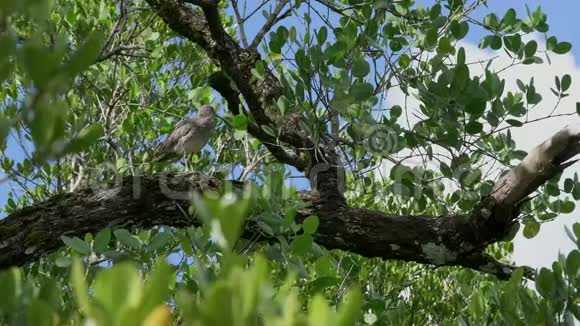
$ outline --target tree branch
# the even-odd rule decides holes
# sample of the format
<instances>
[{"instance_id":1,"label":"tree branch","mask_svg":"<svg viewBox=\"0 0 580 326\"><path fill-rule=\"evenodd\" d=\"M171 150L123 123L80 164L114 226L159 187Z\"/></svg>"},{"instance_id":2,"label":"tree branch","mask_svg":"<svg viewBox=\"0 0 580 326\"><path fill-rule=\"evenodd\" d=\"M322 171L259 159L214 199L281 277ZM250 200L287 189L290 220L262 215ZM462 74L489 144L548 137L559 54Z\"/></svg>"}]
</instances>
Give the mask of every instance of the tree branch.
<instances>
[{"instance_id":1,"label":"tree branch","mask_svg":"<svg viewBox=\"0 0 580 326\"><path fill-rule=\"evenodd\" d=\"M147 229L157 225L175 227L200 226L198 219L183 214L190 205L191 192L221 191L229 182L197 173L187 174L124 177L121 183L96 190L86 189L53 197L46 201L16 212L0 221L0 269L25 265L57 250L63 246L61 239L62 235L83 237L87 233L95 234L103 228ZM472 255L464 255L461 234L468 220L465 216L443 216L435 218L424 216L399 216L363 209L322 205L316 192L302 193L302 198L309 207L297 212L297 222L301 223L306 217L314 214L319 216L320 223L316 236L316 242L328 249L342 249L368 257L412 261L440 266L462 266L491 273L501 278L510 277L506 269L490 268L502 264L488 258L479 265ZM250 219L243 233L242 238L274 242L259 231L256 221ZM241 183L233 182L232 187L241 189Z\"/></svg>"},{"instance_id":2,"label":"tree branch","mask_svg":"<svg viewBox=\"0 0 580 326\"><path fill-rule=\"evenodd\" d=\"M238 6L237 0L232 0L232 5L234 13L235 14L240 34L240 39L242 43L243 46L247 48L248 47L248 43L247 38L245 32L244 24L244 20L241 16Z\"/></svg>"},{"instance_id":3,"label":"tree branch","mask_svg":"<svg viewBox=\"0 0 580 326\"><path fill-rule=\"evenodd\" d=\"M275 8L264 25L256 35L254 39L250 45L250 48L256 49L259 44L268 31L281 19L278 16L286 4L288 4L289 0L279 0Z\"/></svg>"},{"instance_id":4,"label":"tree branch","mask_svg":"<svg viewBox=\"0 0 580 326\"><path fill-rule=\"evenodd\" d=\"M575 161L571 162L565 162L580 152L580 127L576 126L567 126L541 144L532 149L519 165L513 168L496 183L490 195L491 199L498 205L504 207L513 207L515 204L529 195L548 180L561 172Z\"/></svg>"},{"instance_id":5,"label":"tree branch","mask_svg":"<svg viewBox=\"0 0 580 326\"><path fill-rule=\"evenodd\" d=\"M280 82L266 66L264 79L258 80L253 77L252 73L257 61L261 60L258 52L254 49L242 49L230 35L225 32L219 18L219 13L216 1L202 0L195 2L202 8L204 15L189 7L179 0L147 0L152 9L176 32L197 44L205 50L209 57L216 61L223 70L234 82L239 92L243 97L252 115L260 129L268 128L279 132L276 139L294 148L311 149L315 147L310 140L294 128L285 127L283 123L284 118L277 115L276 102L282 92ZM295 166L298 170L304 170L302 166Z\"/></svg>"},{"instance_id":6,"label":"tree branch","mask_svg":"<svg viewBox=\"0 0 580 326\"><path fill-rule=\"evenodd\" d=\"M253 121L248 121L247 131L262 142L279 162L293 166L299 170L303 170L306 168L307 162L301 159L294 153L284 150L274 137L266 133L257 125ZM232 87L230 78L222 71L217 72L212 74L209 79L209 85L219 93L227 101L230 112L235 115L240 114L240 108L244 109L240 102L240 94Z\"/></svg>"}]
</instances>

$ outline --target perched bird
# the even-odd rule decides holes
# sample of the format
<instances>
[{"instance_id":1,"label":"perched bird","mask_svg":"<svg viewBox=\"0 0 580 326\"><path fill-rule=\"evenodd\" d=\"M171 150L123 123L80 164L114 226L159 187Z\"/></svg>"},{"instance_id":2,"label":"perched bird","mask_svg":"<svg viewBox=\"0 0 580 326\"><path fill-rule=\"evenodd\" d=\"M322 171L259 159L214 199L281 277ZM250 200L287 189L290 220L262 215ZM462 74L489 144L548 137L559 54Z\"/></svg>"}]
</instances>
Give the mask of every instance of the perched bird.
<instances>
[{"instance_id":1,"label":"perched bird","mask_svg":"<svg viewBox=\"0 0 580 326\"><path fill-rule=\"evenodd\" d=\"M200 108L197 116L193 118L186 118L179 122L171 134L161 143L156 148L154 161L163 161L172 159L187 154L194 154L199 152L208 142L215 125L214 117L215 113L213 107L209 105L205 105Z\"/></svg>"}]
</instances>

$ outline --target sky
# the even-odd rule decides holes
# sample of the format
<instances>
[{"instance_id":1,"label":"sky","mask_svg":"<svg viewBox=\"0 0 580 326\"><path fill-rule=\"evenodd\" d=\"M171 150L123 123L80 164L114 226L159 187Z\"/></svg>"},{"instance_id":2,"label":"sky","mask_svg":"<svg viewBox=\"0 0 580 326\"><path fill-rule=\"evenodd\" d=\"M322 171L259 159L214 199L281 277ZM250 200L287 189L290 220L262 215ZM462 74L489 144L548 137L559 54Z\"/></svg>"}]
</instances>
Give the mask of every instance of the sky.
<instances>
[{"instance_id":1,"label":"sky","mask_svg":"<svg viewBox=\"0 0 580 326\"><path fill-rule=\"evenodd\" d=\"M526 16L526 3L532 11L539 5L547 15L550 28L549 35L556 35L560 41L567 41L580 47L580 23L577 19L577 14L580 10L580 0L520 0L516 1L490 0L488 4L489 9L481 8L475 12L474 18L481 18L489 12L495 12L500 18L506 10L512 7L518 12L518 17ZM580 100L580 87L576 87L580 80L580 50L573 46L571 53L564 56L551 56L553 65L531 66L509 70L509 74L503 76L507 82L507 89L515 88L515 79L519 78L527 82L531 76L535 78L537 91L545 97L542 106L544 111L538 110L538 114L542 114L547 108L551 108L553 100L549 87L553 87L554 75L572 74L571 96L563 101L559 108L563 112L570 112L575 110L575 102ZM533 239L524 239L520 233L516 238L513 258L517 264L528 265L533 267L548 266L557 258L558 252L568 252L575 246L565 235L563 227L580 221L579 215L580 209L570 214L560 216L554 221L542 225L539 235ZM549 121L512 130L514 138L523 150L528 150L545 140L566 124L573 123L580 123L580 119L576 117ZM466 50L468 60L488 58L498 54L478 49L477 45L484 34L482 30L472 29L462 43ZM10 137L7 154L16 161L22 160L24 156L21 149L15 141L14 137ZM5 204L10 187L9 183L0 183L0 207ZM255 24L248 24L245 29L249 35L254 35L261 25ZM289 26L296 22L294 18L289 18L280 23ZM580 172L580 163L570 169L567 173ZM535 37L539 43L543 43L543 36L537 34ZM430 4L432 1L422 0L418 3ZM396 95L390 101L397 102ZM500 58L499 63L507 58Z\"/></svg>"}]
</instances>

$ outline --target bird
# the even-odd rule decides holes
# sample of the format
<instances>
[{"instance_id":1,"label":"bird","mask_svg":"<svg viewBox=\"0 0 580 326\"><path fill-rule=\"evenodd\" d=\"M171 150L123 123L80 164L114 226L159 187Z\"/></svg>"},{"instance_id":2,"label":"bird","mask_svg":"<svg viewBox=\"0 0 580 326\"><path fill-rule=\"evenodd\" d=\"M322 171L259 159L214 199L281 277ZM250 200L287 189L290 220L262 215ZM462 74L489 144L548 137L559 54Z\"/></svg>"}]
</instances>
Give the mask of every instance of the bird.
<instances>
[{"instance_id":1,"label":"bird","mask_svg":"<svg viewBox=\"0 0 580 326\"><path fill-rule=\"evenodd\" d=\"M198 116L191 118L186 118L177 123L175 128L168 137L155 148L155 155L153 160L156 162L171 160L186 154L195 154L201 151L203 147L207 144L215 126L214 118L215 114L213 107L210 105L203 105L198 111Z\"/></svg>"}]
</instances>

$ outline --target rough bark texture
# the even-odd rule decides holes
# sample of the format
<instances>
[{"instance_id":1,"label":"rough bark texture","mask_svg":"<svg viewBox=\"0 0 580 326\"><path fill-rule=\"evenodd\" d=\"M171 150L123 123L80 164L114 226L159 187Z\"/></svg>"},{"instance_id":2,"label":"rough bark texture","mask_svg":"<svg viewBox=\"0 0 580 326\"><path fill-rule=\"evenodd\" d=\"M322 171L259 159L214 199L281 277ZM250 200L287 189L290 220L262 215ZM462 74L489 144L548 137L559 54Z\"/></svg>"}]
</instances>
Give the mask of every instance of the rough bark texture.
<instances>
[{"instance_id":1,"label":"rough bark texture","mask_svg":"<svg viewBox=\"0 0 580 326\"><path fill-rule=\"evenodd\" d=\"M367 209L350 207L343 195L344 172L339 163L333 138L323 134L317 144L290 119L278 116L272 108L282 91L279 80L268 69L263 80L251 79L251 70L261 55L253 48L243 49L223 30L216 1L208 0L189 0L201 7L201 11L179 0L146 0L151 7L174 31L200 46L223 71L211 77L209 84L227 100L231 112L235 114L246 111L240 98L244 100L250 119L248 132L261 141L278 161L292 165L310 178L312 191L300 194L308 206L297 214L298 223L308 215L318 215L320 222L315 241L328 249L341 249L365 256L412 261L440 266L461 266L492 274L502 279L510 277L514 267L497 261L484 253L484 249L490 244L506 239L516 228L520 202L545 182L574 162L566 161L580 152L580 129L567 127L532 150L522 162L498 180L491 194L482 200L469 214L441 216L400 216ZM157 225L181 226L196 225L196 220L183 214L190 205L186 196L177 200L168 195L168 188L200 192L219 189L225 181L198 174L186 174L163 178L159 176L142 176L137 184L131 176L122 183L99 190L86 190L54 197L47 201L17 212L0 221L0 268L23 265L63 246L59 236L94 233L105 227L147 228ZM244 237L252 237L254 228L251 222L244 232ZM277 130L279 136L275 137L264 131L266 127ZM527 268L527 275L532 278L532 272Z\"/></svg>"}]
</instances>

